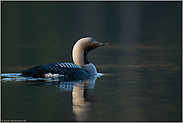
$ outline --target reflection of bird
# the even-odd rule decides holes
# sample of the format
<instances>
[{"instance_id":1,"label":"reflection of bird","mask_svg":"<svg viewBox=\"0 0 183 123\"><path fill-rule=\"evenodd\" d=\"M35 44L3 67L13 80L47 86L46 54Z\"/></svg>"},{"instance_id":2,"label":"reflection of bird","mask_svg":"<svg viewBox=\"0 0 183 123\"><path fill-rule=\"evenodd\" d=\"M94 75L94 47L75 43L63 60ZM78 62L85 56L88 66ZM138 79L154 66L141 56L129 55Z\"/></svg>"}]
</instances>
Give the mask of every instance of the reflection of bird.
<instances>
[{"instance_id":1,"label":"reflection of bird","mask_svg":"<svg viewBox=\"0 0 183 123\"><path fill-rule=\"evenodd\" d=\"M77 121L87 121L89 114L89 112L91 108L92 101L91 100L93 99L89 99L88 96L88 90L89 88L93 88L95 84L95 80L98 78L95 76L90 76L89 79L83 80L82 82L78 82L74 84L73 88L72 97L73 95L72 101L73 99L73 112L75 115L76 122Z\"/></svg>"},{"instance_id":2,"label":"reflection of bird","mask_svg":"<svg viewBox=\"0 0 183 123\"><path fill-rule=\"evenodd\" d=\"M72 54L74 63L55 63L38 66L28 69L22 72L22 76L29 77L40 78L57 77L61 76L79 78L90 75L94 75L98 72L97 71L94 65L88 61L87 57L87 53L92 50L98 47L107 45L109 43L101 43L96 41L92 38L91 37L87 37L81 39L76 42L73 48Z\"/></svg>"}]
</instances>

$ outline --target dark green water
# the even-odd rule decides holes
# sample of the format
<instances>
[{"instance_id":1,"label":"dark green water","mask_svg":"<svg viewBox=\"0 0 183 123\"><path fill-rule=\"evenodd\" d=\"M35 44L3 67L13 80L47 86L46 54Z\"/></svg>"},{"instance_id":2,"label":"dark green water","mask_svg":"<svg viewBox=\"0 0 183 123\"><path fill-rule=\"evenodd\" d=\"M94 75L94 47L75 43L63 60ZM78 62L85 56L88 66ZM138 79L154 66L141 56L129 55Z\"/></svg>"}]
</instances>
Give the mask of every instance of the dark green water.
<instances>
[{"instance_id":1,"label":"dark green water","mask_svg":"<svg viewBox=\"0 0 183 123\"><path fill-rule=\"evenodd\" d=\"M21 71L33 66L58 62L72 62L71 52L74 44L79 38L89 36L100 42L108 42L110 45L92 51L88 56L89 61L95 64L99 73L105 73L105 75L98 78L95 82L95 87L87 90L89 100L80 102L77 102L84 107L74 107L74 95L72 90L61 90L57 85L21 81L1 81L1 120L48 121L182 121L182 26L182 1L178 2L1 2L2 28L1 51L1 73L20 73ZM81 81L76 89L80 96L83 92L83 85Z\"/></svg>"}]
</instances>

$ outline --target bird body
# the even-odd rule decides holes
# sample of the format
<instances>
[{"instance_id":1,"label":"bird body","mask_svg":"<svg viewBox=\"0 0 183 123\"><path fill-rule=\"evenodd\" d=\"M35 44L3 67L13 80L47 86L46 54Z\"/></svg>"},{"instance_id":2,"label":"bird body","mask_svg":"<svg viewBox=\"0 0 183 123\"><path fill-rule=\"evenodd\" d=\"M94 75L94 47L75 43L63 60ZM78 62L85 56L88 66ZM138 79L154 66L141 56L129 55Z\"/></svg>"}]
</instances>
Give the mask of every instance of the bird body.
<instances>
[{"instance_id":1,"label":"bird body","mask_svg":"<svg viewBox=\"0 0 183 123\"><path fill-rule=\"evenodd\" d=\"M97 71L94 65L88 61L87 56L88 52L98 47L107 45L109 43L100 43L96 41L92 38L91 37L87 37L81 39L76 42L73 48L72 54L74 63L54 63L38 66L30 68L22 72L22 76L27 77L40 78L57 77L62 76L74 78L83 78L83 77L97 74Z\"/></svg>"}]
</instances>

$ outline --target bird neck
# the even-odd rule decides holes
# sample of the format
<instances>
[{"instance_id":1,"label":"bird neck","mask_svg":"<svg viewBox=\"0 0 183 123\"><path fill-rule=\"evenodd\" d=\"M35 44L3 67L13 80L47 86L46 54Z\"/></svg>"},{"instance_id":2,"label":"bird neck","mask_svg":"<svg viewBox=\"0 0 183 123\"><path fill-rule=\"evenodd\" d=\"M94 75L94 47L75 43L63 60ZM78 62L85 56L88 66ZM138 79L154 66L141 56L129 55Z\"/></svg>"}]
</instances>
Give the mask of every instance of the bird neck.
<instances>
[{"instance_id":1,"label":"bird neck","mask_svg":"<svg viewBox=\"0 0 183 123\"><path fill-rule=\"evenodd\" d=\"M88 62L87 56L87 52L83 51L79 52L81 53L75 52L73 52L73 59L74 63L80 66L87 72L91 75L96 75L97 73L97 71L95 67L92 63Z\"/></svg>"},{"instance_id":2,"label":"bird neck","mask_svg":"<svg viewBox=\"0 0 183 123\"><path fill-rule=\"evenodd\" d=\"M80 47L78 47L74 46L72 54L73 59L74 63L82 67L83 66L87 64L89 64L89 62L87 56L87 51L82 50Z\"/></svg>"},{"instance_id":3,"label":"bird neck","mask_svg":"<svg viewBox=\"0 0 183 123\"><path fill-rule=\"evenodd\" d=\"M83 49L82 46L77 43L76 43L73 48L72 55L74 63L80 66L91 75L93 75L97 74L97 71L94 65L88 61L87 54L89 53Z\"/></svg>"}]
</instances>

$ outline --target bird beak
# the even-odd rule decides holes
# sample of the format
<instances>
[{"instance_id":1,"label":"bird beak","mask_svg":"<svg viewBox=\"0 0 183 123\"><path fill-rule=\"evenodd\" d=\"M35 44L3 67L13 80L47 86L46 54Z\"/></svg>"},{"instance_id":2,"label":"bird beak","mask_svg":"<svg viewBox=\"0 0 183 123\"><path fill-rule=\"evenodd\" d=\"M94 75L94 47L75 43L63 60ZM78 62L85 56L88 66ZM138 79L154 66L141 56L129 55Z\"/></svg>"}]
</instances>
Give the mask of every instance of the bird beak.
<instances>
[{"instance_id":1,"label":"bird beak","mask_svg":"<svg viewBox=\"0 0 183 123\"><path fill-rule=\"evenodd\" d=\"M84 50L88 52L98 47L105 46L109 44L107 43L105 43L94 41L93 40L92 45L90 45Z\"/></svg>"},{"instance_id":2,"label":"bird beak","mask_svg":"<svg viewBox=\"0 0 183 123\"><path fill-rule=\"evenodd\" d=\"M99 46L104 46L108 45L108 43L98 42L98 46L101 47Z\"/></svg>"}]
</instances>

